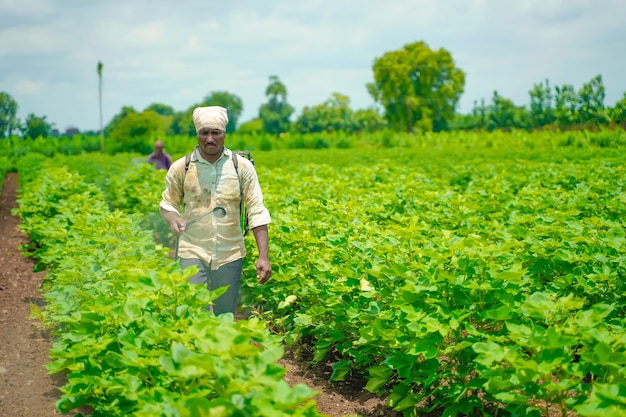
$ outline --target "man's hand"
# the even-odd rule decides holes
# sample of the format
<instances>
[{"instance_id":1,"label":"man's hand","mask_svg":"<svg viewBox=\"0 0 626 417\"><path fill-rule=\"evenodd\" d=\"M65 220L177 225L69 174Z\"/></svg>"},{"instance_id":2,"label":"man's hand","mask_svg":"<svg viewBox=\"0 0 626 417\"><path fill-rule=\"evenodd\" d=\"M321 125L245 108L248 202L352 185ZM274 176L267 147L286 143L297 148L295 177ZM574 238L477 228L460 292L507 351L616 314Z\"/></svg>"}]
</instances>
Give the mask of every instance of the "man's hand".
<instances>
[{"instance_id":1,"label":"man's hand","mask_svg":"<svg viewBox=\"0 0 626 417\"><path fill-rule=\"evenodd\" d=\"M178 237L185 231L186 231L185 222L176 212L167 211L162 208L160 209L162 217L170 224L170 229L173 234Z\"/></svg>"},{"instance_id":2,"label":"man's hand","mask_svg":"<svg viewBox=\"0 0 626 417\"><path fill-rule=\"evenodd\" d=\"M255 239L259 254L259 258L256 264L256 277L261 285L270 279L272 271L268 252L268 232L267 225L262 225L252 229Z\"/></svg>"},{"instance_id":3,"label":"man's hand","mask_svg":"<svg viewBox=\"0 0 626 417\"><path fill-rule=\"evenodd\" d=\"M182 219L179 218L170 223L170 227L173 234L178 237L179 236L185 231L186 231L186 225Z\"/></svg>"},{"instance_id":4,"label":"man's hand","mask_svg":"<svg viewBox=\"0 0 626 417\"><path fill-rule=\"evenodd\" d=\"M259 284L263 284L268 281L272 274L271 265L269 259L265 259L259 258L256 264L256 276L258 280Z\"/></svg>"}]
</instances>

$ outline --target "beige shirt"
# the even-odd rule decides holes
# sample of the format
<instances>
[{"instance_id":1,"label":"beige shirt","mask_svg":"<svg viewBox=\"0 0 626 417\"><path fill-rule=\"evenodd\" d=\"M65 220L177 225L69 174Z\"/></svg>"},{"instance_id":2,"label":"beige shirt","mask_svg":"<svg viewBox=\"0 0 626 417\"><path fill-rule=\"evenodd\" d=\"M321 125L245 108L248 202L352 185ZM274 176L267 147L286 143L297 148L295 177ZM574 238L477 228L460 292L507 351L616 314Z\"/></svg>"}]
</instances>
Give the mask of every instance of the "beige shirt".
<instances>
[{"instance_id":1,"label":"beige shirt","mask_svg":"<svg viewBox=\"0 0 626 417\"><path fill-rule=\"evenodd\" d=\"M185 157L179 159L173 163L166 176L166 188L162 194L161 208L178 213L187 222L199 217L197 221L188 225L186 230L179 238L178 254L180 258L200 259L212 269L218 269L221 265L244 257L246 253L244 241L240 225L240 185L232 159L234 154L226 147L221 157L212 165L200 156L197 149L193 152L187 173L185 174ZM237 156L238 167L241 189L248 213L250 229L271 223L270 215L263 203L263 197L254 166L246 158ZM223 207L227 214L223 217L218 217L212 213L215 207ZM181 203L184 208L181 215Z\"/></svg>"}]
</instances>

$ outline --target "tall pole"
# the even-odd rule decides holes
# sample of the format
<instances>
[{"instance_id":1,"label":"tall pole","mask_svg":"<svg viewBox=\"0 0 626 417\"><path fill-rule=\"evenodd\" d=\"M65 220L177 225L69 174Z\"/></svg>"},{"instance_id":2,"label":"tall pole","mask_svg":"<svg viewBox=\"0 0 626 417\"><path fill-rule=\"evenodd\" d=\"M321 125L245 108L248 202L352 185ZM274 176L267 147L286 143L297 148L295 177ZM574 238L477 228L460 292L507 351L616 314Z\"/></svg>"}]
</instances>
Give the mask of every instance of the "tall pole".
<instances>
[{"instance_id":1,"label":"tall pole","mask_svg":"<svg viewBox=\"0 0 626 417\"><path fill-rule=\"evenodd\" d=\"M99 60L97 68L97 72L99 77L99 104L100 126L100 148L101 152L104 152L104 141L103 128L102 105L102 76L103 64Z\"/></svg>"}]
</instances>

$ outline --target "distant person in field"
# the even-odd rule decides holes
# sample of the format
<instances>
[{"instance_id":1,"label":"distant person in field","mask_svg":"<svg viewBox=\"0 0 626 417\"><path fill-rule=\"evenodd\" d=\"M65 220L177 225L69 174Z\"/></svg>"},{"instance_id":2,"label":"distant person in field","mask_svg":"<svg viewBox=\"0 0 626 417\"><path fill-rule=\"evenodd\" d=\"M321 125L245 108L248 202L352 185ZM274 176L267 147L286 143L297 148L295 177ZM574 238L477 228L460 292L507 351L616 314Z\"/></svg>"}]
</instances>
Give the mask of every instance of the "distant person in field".
<instances>
[{"instance_id":1,"label":"distant person in field","mask_svg":"<svg viewBox=\"0 0 626 417\"><path fill-rule=\"evenodd\" d=\"M154 152L149 155L147 159L147 162L155 165L155 169L161 169L168 170L172 164L172 160L171 156L164 151L164 144L161 140L157 140L154 145Z\"/></svg>"},{"instance_id":2,"label":"distant person in field","mask_svg":"<svg viewBox=\"0 0 626 417\"><path fill-rule=\"evenodd\" d=\"M234 313L238 302L243 259L246 253L240 222L240 202L242 197L247 209L249 226L254 235L258 252L258 259L256 263L256 277L261 285L271 277L272 271L268 251L268 225L271 220L269 212L264 205L262 193L254 166L248 159L238 156L224 145L228 120L226 108L218 106L194 108L193 120L197 134L197 145L187 162L186 157L176 160L169 169L160 207L161 214L170 225L171 230L178 239L177 252L182 269L195 264L200 271L188 280L194 284L206 284L209 291L229 285L227 292L214 301L210 307L216 315L228 312ZM237 158L237 168L233 158Z\"/></svg>"}]
</instances>

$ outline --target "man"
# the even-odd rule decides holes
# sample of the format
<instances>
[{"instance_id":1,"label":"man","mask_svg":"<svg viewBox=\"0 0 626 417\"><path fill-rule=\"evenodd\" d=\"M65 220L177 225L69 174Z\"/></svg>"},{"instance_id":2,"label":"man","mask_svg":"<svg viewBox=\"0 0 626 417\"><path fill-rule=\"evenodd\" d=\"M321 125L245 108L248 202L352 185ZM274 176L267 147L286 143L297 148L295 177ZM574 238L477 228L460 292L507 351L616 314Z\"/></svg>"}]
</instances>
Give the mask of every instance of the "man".
<instances>
[{"instance_id":1,"label":"man","mask_svg":"<svg viewBox=\"0 0 626 417\"><path fill-rule=\"evenodd\" d=\"M162 216L170 225L171 231L179 238L178 251L181 267L196 266L201 270L188 281L197 284L206 283L209 291L228 285L227 292L214 301L212 308L216 315L227 312L235 313L238 300L243 258L246 254L240 223L240 199L244 200L248 213L249 224L255 239L259 257L256 263L256 275L259 283L264 284L271 276L271 268L268 251L268 225L271 221L269 212L264 205L262 193L253 164L245 158L238 156L224 146L228 118L226 109L217 105L193 109L193 120L196 130L198 144L192 154L187 169L184 157L174 162L168 171L160 208ZM233 164L233 158L237 158L238 168ZM181 215L180 206L185 209Z\"/></svg>"},{"instance_id":2,"label":"man","mask_svg":"<svg viewBox=\"0 0 626 417\"><path fill-rule=\"evenodd\" d=\"M168 170L172 164L172 159L170 155L164 152L164 144L161 140L157 140L154 145L154 152L149 155L147 159L147 162L155 165L155 169L163 169Z\"/></svg>"}]
</instances>

